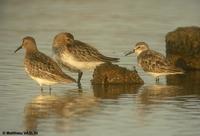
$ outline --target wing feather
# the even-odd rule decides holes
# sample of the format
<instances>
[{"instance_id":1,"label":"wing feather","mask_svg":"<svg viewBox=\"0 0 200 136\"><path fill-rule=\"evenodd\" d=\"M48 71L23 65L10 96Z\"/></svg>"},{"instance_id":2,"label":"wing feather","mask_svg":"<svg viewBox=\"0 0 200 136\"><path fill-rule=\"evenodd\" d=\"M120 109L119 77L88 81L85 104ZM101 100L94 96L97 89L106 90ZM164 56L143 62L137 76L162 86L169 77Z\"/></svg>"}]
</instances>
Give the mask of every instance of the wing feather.
<instances>
[{"instance_id":1,"label":"wing feather","mask_svg":"<svg viewBox=\"0 0 200 136\"><path fill-rule=\"evenodd\" d=\"M177 72L181 72L181 71L171 64L166 60L165 56L164 56L161 54L152 50L148 50L142 53L138 56L138 62L142 67L145 70L143 71L149 72L164 73L164 72L168 73Z\"/></svg>"},{"instance_id":2,"label":"wing feather","mask_svg":"<svg viewBox=\"0 0 200 136\"><path fill-rule=\"evenodd\" d=\"M68 45L66 46L70 53L74 55L77 60L82 61L87 61L85 62L92 61L96 61L111 62L115 62L119 61L119 58L115 58L109 57L103 55L95 48L91 46L86 43L76 40L75 39L72 45Z\"/></svg>"},{"instance_id":3,"label":"wing feather","mask_svg":"<svg viewBox=\"0 0 200 136\"><path fill-rule=\"evenodd\" d=\"M46 79L53 81L68 82L75 82L75 80L69 76L64 73L57 64L57 63L52 60L51 58L40 52L38 52L28 57L25 61L25 63L29 70L28 72L33 76L41 78Z\"/></svg>"}]
</instances>

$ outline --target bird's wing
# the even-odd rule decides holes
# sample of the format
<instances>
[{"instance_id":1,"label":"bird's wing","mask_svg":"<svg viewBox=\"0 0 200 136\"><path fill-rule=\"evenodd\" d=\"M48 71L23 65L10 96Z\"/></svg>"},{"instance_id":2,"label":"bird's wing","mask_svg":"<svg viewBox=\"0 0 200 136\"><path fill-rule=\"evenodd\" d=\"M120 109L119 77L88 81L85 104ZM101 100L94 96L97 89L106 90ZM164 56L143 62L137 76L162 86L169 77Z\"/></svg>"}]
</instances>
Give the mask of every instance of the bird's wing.
<instances>
[{"instance_id":1,"label":"bird's wing","mask_svg":"<svg viewBox=\"0 0 200 136\"><path fill-rule=\"evenodd\" d=\"M138 56L138 62L146 72L153 72L160 73L167 72L165 73L176 72L180 72L179 70L172 65L166 60L165 56L164 56L161 54L152 50L147 50L149 51L146 51L142 53Z\"/></svg>"},{"instance_id":2,"label":"bird's wing","mask_svg":"<svg viewBox=\"0 0 200 136\"><path fill-rule=\"evenodd\" d=\"M76 40L75 39L72 45L68 45L67 48L70 53L79 61L95 61L112 62L118 62L119 60L119 58L114 58L105 56L101 54L98 50L91 46L83 42Z\"/></svg>"},{"instance_id":3,"label":"bird's wing","mask_svg":"<svg viewBox=\"0 0 200 136\"><path fill-rule=\"evenodd\" d=\"M52 60L51 58L40 52L38 52L33 55L34 56L29 57L29 61L30 59L29 63L28 61L31 71L28 71L34 76L50 80L54 81L67 82L75 82L75 79L72 78L64 73L57 64L57 63Z\"/></svg>"}]
</instances>

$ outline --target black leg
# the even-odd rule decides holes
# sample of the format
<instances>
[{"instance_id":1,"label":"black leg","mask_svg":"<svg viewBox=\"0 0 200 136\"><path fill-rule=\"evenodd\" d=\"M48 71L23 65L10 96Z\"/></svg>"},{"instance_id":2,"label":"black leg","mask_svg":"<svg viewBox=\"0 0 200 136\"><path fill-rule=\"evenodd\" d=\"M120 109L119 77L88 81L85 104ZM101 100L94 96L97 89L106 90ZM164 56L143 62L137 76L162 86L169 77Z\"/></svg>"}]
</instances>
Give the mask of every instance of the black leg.
<instances>
[{"instance_id":1,"label":"black leg","mask_svg":"<svg viewBox=\"0 0 200 136\"><path fill-rule=\"evenodd\" d=\"M43 94L43 87L41 85L41 91Z\"/></svg>"},{"instance_id":2,"label":"black leg","mask_svg":"<svg viewBox=\"0 0 200 136\"><path fill-rule=\"evenodd\" d=\"M49 93L51 96L51 90L52 90L51 86L49 86Z\"/></svg>"},{"instance_id":3,"label":"black leg","mask_svg":"<svg viewBox=\"0 0 200 136\"><path fill-rule=\"evenodd\" d=\"M51 91L52 90L50 85L49 87L49 91Z\"/></svg>"},{"instance_id":4,"label":"black leg","mask_svg":"<svg viewBox=\"0 0 200 136\"><path fill-rule=\"evenodd\" d=\"M81 90L82 88L81 83L78 83L78 89Z\"/></svg>"},{"instance_id":5,"label":"black leg","mask_svg":"<svg viewBox=\"0 0 200 136\"><path fill-rule=\"evenodd\" d=\"M159 81L159 77L160 76L156 77L156 83L160 82Z\"/></svg>"},{"instance_id":6,"label":"black leg","mask_svg":"<svg viewBox=\"0 0 200 136\"><path fill-rule=\"evenodd\" d=\"M78 84L80 84L80 81L83 74L83 72L79 72L78 75Z\"/></svg>"}]
</instances>

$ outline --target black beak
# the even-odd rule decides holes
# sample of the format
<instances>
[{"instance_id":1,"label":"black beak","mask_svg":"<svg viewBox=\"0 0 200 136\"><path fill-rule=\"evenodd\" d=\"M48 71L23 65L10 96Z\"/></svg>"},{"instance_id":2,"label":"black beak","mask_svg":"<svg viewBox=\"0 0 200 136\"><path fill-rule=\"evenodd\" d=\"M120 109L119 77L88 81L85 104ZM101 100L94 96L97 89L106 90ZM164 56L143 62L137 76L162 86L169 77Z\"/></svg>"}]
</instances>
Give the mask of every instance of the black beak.
<instances>
[{"instance_id":1,"label":"black beak","mask_svg":"<svg viewBox=\"0 0 200 136\"><path fill-rule=\"evenodd\" d=\"M135 52L135 50L131 51L130 51L126 54L124 55L127 56Z\"/></svg>"},{"instance_id":2,"label":"black beak","mask_svg":"<svg viewBox=\"0 0 200 136\"><path fill-rule=\"evenodd\" d=\"M22 49L22 44L21 46L17 48L14 52L16 53L18 50Z\"/></svg>"}]
</instances>

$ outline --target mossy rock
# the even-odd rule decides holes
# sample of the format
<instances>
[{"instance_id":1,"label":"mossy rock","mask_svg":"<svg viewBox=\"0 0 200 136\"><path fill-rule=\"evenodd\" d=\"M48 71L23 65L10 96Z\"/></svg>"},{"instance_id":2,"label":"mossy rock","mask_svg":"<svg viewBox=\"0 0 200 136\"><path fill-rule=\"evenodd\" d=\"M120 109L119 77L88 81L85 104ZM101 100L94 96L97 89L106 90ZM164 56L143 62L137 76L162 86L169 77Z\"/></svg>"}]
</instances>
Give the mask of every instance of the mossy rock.
<instances>
[{"instance_id":1,"label":"mossy rock","mask_svg":"<svg viewBox=\"0 0 200 136\"><path fill-rule=\"evenodd\" d=\"M197 27L194 26L190 27L180 27L175 30L176 31L169 32L166 36L166 55L167 59L177 66L182 68L186 70L187 71L196 70L200 70L200 27Z\"/></svg>"},{"instance_id":2,"label":"mossy rock","mask_svg":"<svg viewBox=\"0 0 200 136\"><path fill-rule=\"evenodd\" d=\"M93 79L91 81L92 84L144 84L144 81L141 79L136 70L132 71L125 68L121 67L120 66L109 63L105 63L96 67L93 74Z\"/></svg>"}]
</instances>

